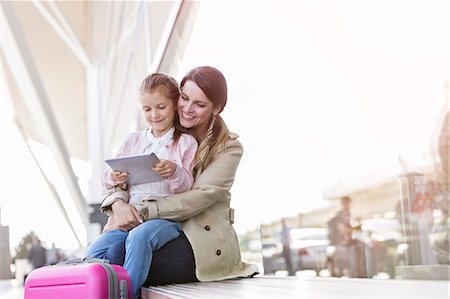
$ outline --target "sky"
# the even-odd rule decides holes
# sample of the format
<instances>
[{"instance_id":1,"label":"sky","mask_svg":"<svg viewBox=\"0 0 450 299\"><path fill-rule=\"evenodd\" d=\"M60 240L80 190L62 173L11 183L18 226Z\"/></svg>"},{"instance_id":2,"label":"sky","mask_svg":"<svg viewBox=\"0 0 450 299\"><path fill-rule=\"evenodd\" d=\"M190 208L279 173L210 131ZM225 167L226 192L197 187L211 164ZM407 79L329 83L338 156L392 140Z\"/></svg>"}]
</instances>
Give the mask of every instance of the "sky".
<instances>
[{"instance_id":1,"label":"sky","mask_svg":"<svg viewBox=\"0 0 450 299\"><path fill-rule=\"evenodd\" d=\"M245 150L232 191L232 204L236 209L236 229L241 232L271 221L329 204L323 197L324 189L337 184L351 185L353 180L372 173L376 176L395 176L400 173L399 158L406 161L411 170L431 163L430 148L439 118L447 101L443 83L450 78L449 49L450 38L449 23L450 8L448 1L319 1L259 2L247 1L243 3L207 2L201 4L193 32L180 69L180 77L194 66L209 64L221 69L228 80L229 99L223 115L231 130L238 133Z\"/></svg>"},{"instance_id":2,"label":"sky","mask_svg":"<svg viewBox=\"0 0 450 299\"><path fill-rule=\"evenodd\" d=\"M193 31L179 70L178 79L195 66L212 65L221 70L227 79L229 92L228 104L222 115L231 130L239 134L244 152L232 190L232 205L236 211L235 228L239 234L265 223L330 204L323 194L331 185L350 185L360 177L399 175L399 157L407 162L411 170L431 163L430 149L439 118L448 100L443 83L450 79L450 1L334 1L247 1L231 2L207 1L200 5ZM10 226L10 244L16 244L31 227L45 240L54 240L60 247L73 247L74 241L62 217L47 219L43 213L48 209L57 209L48 191L12 120L13 112L1 95L0 138L8 141L8 147L0 146L0 159L8 192L0 200L2 224ZM21 202L28 198L26 207Z\"/></svg>"}]
</instances>

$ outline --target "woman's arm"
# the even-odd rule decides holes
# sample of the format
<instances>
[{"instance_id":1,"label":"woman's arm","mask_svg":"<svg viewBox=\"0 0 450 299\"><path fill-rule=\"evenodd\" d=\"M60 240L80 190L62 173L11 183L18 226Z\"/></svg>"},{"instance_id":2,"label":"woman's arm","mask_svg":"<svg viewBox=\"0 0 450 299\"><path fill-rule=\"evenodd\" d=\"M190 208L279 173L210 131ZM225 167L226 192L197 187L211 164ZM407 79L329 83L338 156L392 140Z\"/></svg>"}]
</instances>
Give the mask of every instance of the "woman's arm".
<instances>
[{"instance_id":1,"label":"woman's arm","mask_svg":"<svg viewBox=\"0 0 450 299\"><path fill-rule=\"evenodd\" d=\"M102 201L102 203L100 208L102 212L109 216L111 215L112 211L112 204L120 200L126 203L128 203L129 199L128 186L125 184L122 185L103 190Z\"/></svg>"},{"instance_id":2,"label":"woman's arm","mask_svg":"<svg viewBox=\"0 0 450 299\"><path fill-rule=\"evenodd\" d=\"M212 206L218 199L228 198L227 195L234 181L236 171L243 153L243 149L241 143L233 137L229 139L225 150L219 154L196 179L191 190L179 194L175 194L156 201L146 201L146 205L139 205L148 211L140 211L140 215L148 215L148 219L158 218L178 221L182 221L190 218L198 214ZM103 201L101 207L102 212L108 215L112 214L111 205L117 201L121 201L128 202L129 196L127 191L118 187L114 187L103 192Z\"/></svg>"},{"instance_id":3,"label":"woman's arm","mask_svg":"<svg viewBox=\"0 0 450 299\"><path fill-rule=\"evenodd\" d=\"M217 155L202 173L197 177L191 190L178 194L171 195L162 199L153 201L146 201L146 207L148 210L149 219L159 218L177 221L182 221L190 218L209 208L218 200L228 199L228 193L234 181L235 176L243 151L242 146L238 140L234 139L229 139L225 150Z\"/></svg>"}]
</instances>

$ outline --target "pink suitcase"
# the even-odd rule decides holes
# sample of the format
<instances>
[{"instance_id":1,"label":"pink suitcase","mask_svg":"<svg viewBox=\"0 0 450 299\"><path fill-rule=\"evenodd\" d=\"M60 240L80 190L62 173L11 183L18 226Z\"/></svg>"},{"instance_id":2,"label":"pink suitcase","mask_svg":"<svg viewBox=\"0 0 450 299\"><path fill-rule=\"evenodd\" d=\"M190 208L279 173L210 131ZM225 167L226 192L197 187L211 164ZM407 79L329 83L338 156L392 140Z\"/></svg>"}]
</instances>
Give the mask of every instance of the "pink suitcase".
<instances>
[{"instance_id":1,"label":"pink suitcase","mask_svg":"<svg viewBox=\"0 0 450 299\"><path fill-rule=\"evenodd\" d=\"M53 266L47 266L33 270L27 277L25 282L24 299L118 299L124 299L131 298L130 280L128 274L124 268L118 265L112 265L106 260L87 258L70 260Z\"/></svg>"}]
</instances>

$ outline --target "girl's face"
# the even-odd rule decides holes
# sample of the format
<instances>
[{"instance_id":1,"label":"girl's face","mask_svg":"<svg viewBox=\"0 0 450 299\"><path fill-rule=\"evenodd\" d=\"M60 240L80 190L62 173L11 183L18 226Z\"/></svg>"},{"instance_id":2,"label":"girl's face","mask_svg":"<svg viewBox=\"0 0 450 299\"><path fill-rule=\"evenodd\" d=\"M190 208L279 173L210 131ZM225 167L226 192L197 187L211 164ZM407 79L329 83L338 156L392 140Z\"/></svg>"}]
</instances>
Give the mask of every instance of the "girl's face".
<instances>
[{"instance_id":1,"label":"girl's face","mask_svg":"<svg viewBox=\"0 0 450 299\"><path fill-rule=\"evenodd\" d=\"M190 80L187 80L184 85L178 102L178 112L181 125L188 129L192 129L197 132L206 133L207 127L212 116L218 113L218 109L215 109L212 102L208 99L204 93L196 83Z\"/></svg>"},{"instance_id":2,"label":"girl's face","mask_svg":"<svg viewBox=\"0 0 450 299\"><path fill-rule=\"evenodd\" d=\"M175 109L174 104L172 100L164 96L157 90L152 92L145 92L141 95L140 99L145 118L148 124L151 126L153 135L156 137L160 137L162 136L171 129L174 123L175 113Z\"/></svg>"}]
</instances>

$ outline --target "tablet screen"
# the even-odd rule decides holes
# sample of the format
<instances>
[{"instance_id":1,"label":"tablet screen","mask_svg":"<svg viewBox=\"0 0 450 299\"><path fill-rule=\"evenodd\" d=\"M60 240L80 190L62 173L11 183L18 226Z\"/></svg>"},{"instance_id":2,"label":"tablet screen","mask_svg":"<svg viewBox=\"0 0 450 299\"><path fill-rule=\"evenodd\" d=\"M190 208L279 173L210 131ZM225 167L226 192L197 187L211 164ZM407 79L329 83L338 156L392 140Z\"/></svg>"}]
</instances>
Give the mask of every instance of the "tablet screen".
<instances>
[{"instance_id":1,"label":"tablet screen","mask_svg":"<svg viewBox=\"0 0 450 299\"><path fill-rule=\"evenodd\" d=\"M119 157L105 160L106 163L115 171L127 172L129 174L128 181L129 184L133 185L152 182L159 181L166 178L161 176L158 173L153 171L152 167L160 161L157 156L153 153L150 154L142 154L130 156Z\"/></svg>"}]
</instances>

